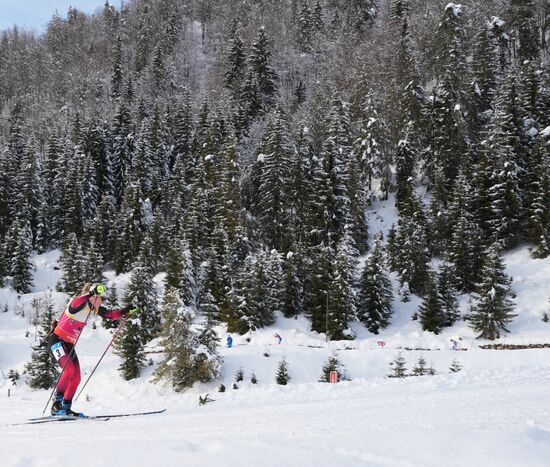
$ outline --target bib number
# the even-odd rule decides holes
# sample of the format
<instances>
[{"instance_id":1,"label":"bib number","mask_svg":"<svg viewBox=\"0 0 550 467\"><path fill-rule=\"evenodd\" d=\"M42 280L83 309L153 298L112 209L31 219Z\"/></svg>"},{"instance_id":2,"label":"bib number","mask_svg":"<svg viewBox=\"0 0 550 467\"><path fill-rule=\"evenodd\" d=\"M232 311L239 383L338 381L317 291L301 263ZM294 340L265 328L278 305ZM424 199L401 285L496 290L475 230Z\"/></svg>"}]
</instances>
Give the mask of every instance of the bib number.
<instances>
[{"instance_id":1,"label":"bib number","mask_svg":"<svg viewBox=\"0 0 550 467\"><path fill-rule=\"evenodd\" d=\"M61 342L58 342L52 346L51 349L54 356L57 361L58 361L65 355L65 351Z\"/></svg>"}]
</instances>

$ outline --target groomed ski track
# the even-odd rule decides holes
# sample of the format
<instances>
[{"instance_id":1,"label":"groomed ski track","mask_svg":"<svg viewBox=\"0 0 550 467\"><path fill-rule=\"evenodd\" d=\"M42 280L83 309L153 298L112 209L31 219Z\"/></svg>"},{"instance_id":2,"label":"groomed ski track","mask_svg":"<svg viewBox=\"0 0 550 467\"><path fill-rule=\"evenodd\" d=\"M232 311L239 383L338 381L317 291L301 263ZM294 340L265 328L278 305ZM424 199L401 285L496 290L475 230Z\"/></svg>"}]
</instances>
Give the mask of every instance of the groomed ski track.
<instances>
[{"instance_id":1,"label":"groomed ski track","mask_svg":"<svg viewBox=\"0 0 550 467\"><path fill-rule=\"evenodd\" d=\"M218 466L432 466L547 466L550 455L550 365L517 367L510 371L501 369L398 380L379 379L367 380L361 379L336 385L309 383L286 387L256 387L243 390L210 394L216 401L199 408L196 393L169 397L168 412L151 417L111 419L108 424L71 423L22 426L1 429L0 444L5 466L22 467L64 464L77 447L79 466L117 465ZM19 401L21 414L30 414L37 402L26 398ZM1 402L0 422L8 422L9 413L5 402Z\"/></svg>"}]
</instances>

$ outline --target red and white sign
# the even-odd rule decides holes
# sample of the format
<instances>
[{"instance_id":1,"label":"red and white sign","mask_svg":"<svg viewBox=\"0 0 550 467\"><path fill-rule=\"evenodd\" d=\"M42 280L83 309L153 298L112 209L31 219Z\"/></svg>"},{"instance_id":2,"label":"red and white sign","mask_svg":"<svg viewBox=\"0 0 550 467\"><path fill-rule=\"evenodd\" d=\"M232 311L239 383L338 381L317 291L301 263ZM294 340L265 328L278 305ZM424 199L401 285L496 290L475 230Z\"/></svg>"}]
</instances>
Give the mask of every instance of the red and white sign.
<instances>
[{"instance_id":1,"label":"red and white sign","mask_svg":"<svg viewBox=\"0 0 550 467\"><path fill-rule=\"evenodd\" d=\"M338 381L338 372L336 371L331 371L330 374L330 383L337 383Z\"/></svg>"}]
</instances>

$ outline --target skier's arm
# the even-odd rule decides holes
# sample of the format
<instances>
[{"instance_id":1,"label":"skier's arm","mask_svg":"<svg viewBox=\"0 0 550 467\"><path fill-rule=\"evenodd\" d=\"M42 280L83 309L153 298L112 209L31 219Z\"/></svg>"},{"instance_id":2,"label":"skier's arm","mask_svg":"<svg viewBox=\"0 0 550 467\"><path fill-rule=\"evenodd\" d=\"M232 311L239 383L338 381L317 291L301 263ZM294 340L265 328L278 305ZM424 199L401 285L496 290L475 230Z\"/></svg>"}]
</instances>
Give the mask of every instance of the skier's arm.
<instances>
[{"instance_id":1,"label":"skier's arm","mask_svg":"<svg viewBox=\"0 0 550 467\"><path fill-rule=\"evenodd\" d=\"M129 313L132 313L138 310L134 305L128 305L122 309L114 310L110 310L100 305L98 313L101 317L106 319L117 320L125 316Z\"/></svg>"},{"instance_id":2,"label":"skier's arm","mask_svg":"<svg viewBox=\"0 0 550 467\"><path fill-rule=\"evenodd\" d=\"M78 313L87 303L90 297L90 295L89 294L85 294L74 298L75 299L72 299L69 305L69 313L74 314Z\"/></svg>"}]
</instances>

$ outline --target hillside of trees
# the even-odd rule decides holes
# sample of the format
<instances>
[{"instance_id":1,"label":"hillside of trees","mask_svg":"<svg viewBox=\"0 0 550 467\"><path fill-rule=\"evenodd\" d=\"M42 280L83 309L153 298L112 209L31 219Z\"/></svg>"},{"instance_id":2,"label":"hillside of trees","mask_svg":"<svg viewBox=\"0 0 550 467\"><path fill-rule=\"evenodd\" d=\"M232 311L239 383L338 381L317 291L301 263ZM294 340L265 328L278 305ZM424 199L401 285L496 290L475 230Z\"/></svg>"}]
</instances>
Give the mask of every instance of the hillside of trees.
<instances>
[{"instance_id":1,"label":"hillside of trees","mask_svg":"<svg viewBox=\"0 0 550 467\"><path fill-rule=\"evenodd\" d=\"M549 3L544 0L470 0L461 5L434 0L188 0L130 0L118 8L108 3L93 16L70 9L66 16L54 16L42 35L14 28L0 33L0 282L26 294L32 285L31 251L62 250L63 282L60 289L74 294L86 280L99 281L105 269L132 275L122 300L139 303L143 342L168 333L164 321L188 329L194 312L207 318L204 330L192 338L206 346L213 346L212 326L223 321L231 332L243 333L272 324L278 311L289 317L308 315L312 330L325 333L333 340L354 338L348 323L358 318L373 334L391 323L393 298L406 300L409 292L424 297L418 316L424 330L437 332L463 318L455 306L457 293L473 293L474 301L467 318L480 338L499 338L514 315L509 278L504 272L500 252L528 243L535 258L550 254L550 132ZM395 199L400 218L385 238L368 228L368 207L379 199ZM166 271L166 302L155 294L153 276ZM398 272L402 296L394 298L388 273ZM171 315L170 304L194 311ZM358 268L358 259L368 253L365 268ZM442 267L431 268L434 257Z\"/></svg>"}]
</instances>

